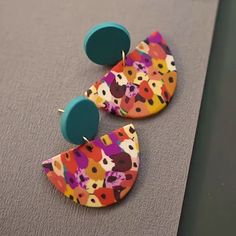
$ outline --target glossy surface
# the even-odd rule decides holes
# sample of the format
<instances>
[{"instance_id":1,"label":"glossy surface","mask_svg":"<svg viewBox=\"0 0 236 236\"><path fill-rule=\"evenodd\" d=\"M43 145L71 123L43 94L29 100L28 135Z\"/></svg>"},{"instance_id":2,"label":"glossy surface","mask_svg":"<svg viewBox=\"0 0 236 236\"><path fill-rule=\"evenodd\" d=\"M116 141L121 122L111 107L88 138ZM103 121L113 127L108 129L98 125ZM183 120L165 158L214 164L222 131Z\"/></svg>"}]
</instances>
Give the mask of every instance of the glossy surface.
<instances>
[{"instance_id":1,"label":"glossy surface","mask_svg":"<svg viewBox=\"0 0 236 236\"><path fill-rule=\"evenodd\" d=\"M88 207L103 207L114 204L118 202L125 197L132 187L136 179L139 166L139 147L137 135L133 125L128 125L123 127L83 145L62 153L42 163L44 171L49 179L56 187L60 191L67 197L75 202Z\"/></svg>"},{"instance_id":2,"label":"glossy surface","mask_svg":"<svg viewBox=\"0 0 236 236\"><path fill-rule=\"evenodd\" d=\"M135 50L128 54L125 60L125 66L121 60L117 65L116 65L103 77L90 87L85 94L88 98L95 102L98 107L118 116L133 118L143 118L154 114L160 111L168 105L172 98L176 87L177 77L175 62L170 50L161 34L158 32L154 32L144 40L138 44Z\"/></svg>"}]
</instances>

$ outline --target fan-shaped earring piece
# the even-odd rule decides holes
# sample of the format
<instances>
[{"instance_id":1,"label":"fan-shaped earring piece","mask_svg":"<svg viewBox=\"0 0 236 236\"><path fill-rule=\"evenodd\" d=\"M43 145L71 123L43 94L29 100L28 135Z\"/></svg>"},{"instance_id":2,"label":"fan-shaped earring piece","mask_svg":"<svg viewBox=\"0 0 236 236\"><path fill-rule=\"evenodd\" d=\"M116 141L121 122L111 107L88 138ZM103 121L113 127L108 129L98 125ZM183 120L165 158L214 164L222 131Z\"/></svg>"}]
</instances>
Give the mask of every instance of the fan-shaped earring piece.
<instances>
[{"instance_id":1,"label":"fan-shaped earring piece","mask_svg":"<svg viewBox=\"0 0 236 236\"><path fill-rule=\"evenodd\" d=\"M79 204L90 207L105 207L116 203L123 199L130 190L134 184L137 176L139 165L139 146L137 134L133 125L130 124L94 140L62 153L48 160L44 161L42 165L45 173L54 186L67 197Z\"/></svg>"}]
</instances>

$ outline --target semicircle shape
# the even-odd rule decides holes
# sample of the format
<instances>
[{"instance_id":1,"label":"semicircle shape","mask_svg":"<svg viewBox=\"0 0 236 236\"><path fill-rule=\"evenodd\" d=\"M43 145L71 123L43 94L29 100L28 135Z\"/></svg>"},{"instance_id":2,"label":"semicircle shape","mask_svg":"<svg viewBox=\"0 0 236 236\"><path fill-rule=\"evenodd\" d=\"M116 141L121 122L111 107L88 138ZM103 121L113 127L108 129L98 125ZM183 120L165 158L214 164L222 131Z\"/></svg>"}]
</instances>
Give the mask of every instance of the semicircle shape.
<instances>
[{"instance_id":1,"label":"semicircle shape","mask_svg":"<svg viewBox=\"0 0 236 236\"><path fill-rule=\"evenodd\" d=\"M116 130L90 142L69 150L43 162L42 164L44 172L55 187L67 197L75 202L88 207L105 207L116 203L126 196L134 184L136 179L139 167L139 146L137 134L133 125L130 124Z\"/></svg>"},{"instance_id":2,"label":"semicircle shape","mask_svg":"<svg viewBox=\"0 0 236 236\"><path fill-rule=\"evenodd\" d=\"M141 118L149 116L159 112L167 106L173 97L176 87L177 77L177 73L174 59L166 42L159 32L154 32L143 41L140 42L134 50L126 56L124 66L122 61L115 65L105 76L100 79L87 90L85 94L90 100L94 101L98 108L102 108L106 111L119 116L130 118Z\"/></svg>"}]
</instances>

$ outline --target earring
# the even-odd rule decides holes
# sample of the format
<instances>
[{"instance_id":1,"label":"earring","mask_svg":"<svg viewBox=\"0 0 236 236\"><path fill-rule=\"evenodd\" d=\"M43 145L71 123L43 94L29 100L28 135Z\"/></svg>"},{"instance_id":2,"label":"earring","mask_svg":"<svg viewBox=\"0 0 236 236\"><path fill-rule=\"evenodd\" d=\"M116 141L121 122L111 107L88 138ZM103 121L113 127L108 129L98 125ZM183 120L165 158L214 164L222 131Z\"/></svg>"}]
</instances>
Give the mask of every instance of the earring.
<instances>
[{"instance_id":1,"label":"earring","mask_svg":"<svg viewBox=\"0 0 236 236\"><path fill-rule=\"evenodd\" d=\"M67 197L75 202L88 207L105 207L116 203L123 199L130 190L134 184L137 176L139 165L139 146L137 134L132 124L127 125L101 137L90 140L97 134L99 119L99 113L96 104L82 96L74 99L66 106L64 110L58 109L62 112L61 121L61 131L64 138L70 142L80 145L45 161L42 164L44 172L55 187Z\"/></svg>"},{"instance_id":2,"label":"earring","mask_svg":"<svg viewBox=\"0 0 236 236\"><path fill-rule=\"evenodd\" d=\"M119 116L130 118L143 118L157 113L166 107L170 102L175 92L177 79L177 73L174 58L165 40L159 32L154 32L144 40L138 44L134 50L125 57L125 53L120 51L120 55L122 55L122 60L115 65L105 76L100 79L85 92L85 95L96 104L98 108L102 108L106 111ZM105 43L108 45L116 45L116 38L110 39ZM103 38L107 37L104 30ZM101 33L100 31L100 38L102 38ZM87 51L89 47L87 44ZM102 52L100 56L102 57Z\"/></svg>"}]
</instances>

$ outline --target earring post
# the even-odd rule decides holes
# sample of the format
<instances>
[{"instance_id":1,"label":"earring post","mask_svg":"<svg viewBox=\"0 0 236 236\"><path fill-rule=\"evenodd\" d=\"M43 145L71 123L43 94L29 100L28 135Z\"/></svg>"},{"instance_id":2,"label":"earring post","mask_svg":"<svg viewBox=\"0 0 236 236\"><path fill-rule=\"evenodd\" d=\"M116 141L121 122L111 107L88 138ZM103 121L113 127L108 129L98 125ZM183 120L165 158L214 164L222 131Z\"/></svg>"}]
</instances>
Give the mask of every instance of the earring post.
<instances>
[{"instance_id":1,"label":"earring post","mask_svg":"<svg viewBox=\"0 0 236 236\"><path fill-rule=\"evenodd\" d=\"M124 50L121 51L122 55L122 61L124 67L126 63L125 62L125 54Z\"/></svg>"},{"instance_id":2,"label":"earring post","mask_svg":"<svg viewBox=\"0 0 236 236\"><path fill-rule=\"evenodd\" d=\"M93 146L90 141L91 140L89 140L84 136L82 137L85 142L89 147L93 148Z\"/></svg>"}]
</instances>

